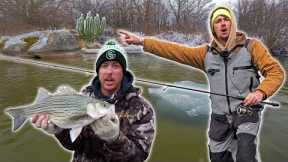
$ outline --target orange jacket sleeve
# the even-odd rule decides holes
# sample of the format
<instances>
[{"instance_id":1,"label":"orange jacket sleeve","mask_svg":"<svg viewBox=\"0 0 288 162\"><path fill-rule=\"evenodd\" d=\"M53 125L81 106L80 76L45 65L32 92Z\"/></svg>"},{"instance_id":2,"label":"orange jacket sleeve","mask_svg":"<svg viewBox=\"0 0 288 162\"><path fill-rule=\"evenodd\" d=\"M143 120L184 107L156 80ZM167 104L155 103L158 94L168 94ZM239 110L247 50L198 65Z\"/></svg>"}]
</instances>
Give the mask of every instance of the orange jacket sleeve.
<instances>
[{"instance_id":1,"label":"orange jacket sleeve","mask_svg":"<svg viewBox=\"0 0 288 162\"><path fill-rule=\"evenodd\" d=\"M265 98L266 98L272 95L280 88L284 81L284 72L283 67L281 67L280 63L273 58L263 44L259 41L255 39L252 39L251 42L250 46L249 46L252 57L253 64L257 66L256 67L261 73L264 77L264 79L255 90L259 90L265 94Z\"/></svg>"},{"instance_id":2,"label":"orange jacket sleeve","mask_svg":"<svg viewBox=\"0 0 288 162\"><path fill-rule=\"evenodd\" d=\"M207 50L207 44L205 47L205 45L197 47L190 47L178 44L152 38L149 38L145 37L144 42L144 51L146 51L154 54L161 57L168 59L197 68L203 70L204 70L204 62Z\"/></svg>"}]
</instances>

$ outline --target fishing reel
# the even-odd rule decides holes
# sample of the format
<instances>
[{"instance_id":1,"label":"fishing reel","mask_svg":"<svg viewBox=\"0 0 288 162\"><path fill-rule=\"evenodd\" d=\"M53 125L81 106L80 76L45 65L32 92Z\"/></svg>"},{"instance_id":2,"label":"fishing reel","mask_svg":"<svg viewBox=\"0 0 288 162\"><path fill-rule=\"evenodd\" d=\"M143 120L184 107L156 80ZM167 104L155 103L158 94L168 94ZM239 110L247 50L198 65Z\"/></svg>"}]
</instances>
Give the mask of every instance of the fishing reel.
<instances>
[{"instance_id":1,"label":"fishing reel","mask_svg":"<svg viewBox=\"0 0 288 162\"><path fill-rule=\"evenodd\" d=\"M262 111L264 107L262 107L264 106L260 104L248 106L244 106L241 102L236 108L236 111L238 115L250 115L250 117L253 113L257 112Z\"/></svg>"}]
</instances>

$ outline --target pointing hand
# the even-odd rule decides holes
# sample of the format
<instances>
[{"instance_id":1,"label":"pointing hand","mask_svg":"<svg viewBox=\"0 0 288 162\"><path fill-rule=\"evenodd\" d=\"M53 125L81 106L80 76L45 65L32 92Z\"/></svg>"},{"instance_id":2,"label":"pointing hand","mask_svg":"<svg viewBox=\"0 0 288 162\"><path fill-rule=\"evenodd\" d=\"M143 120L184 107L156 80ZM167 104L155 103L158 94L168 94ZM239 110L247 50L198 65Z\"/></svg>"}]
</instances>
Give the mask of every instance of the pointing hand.
<instances>
[{"instance_id":1,"label":"pointing hand","mask_svg":"<svg viewBox=\"0 0 288 162\"><path fill-rule=\"evenodd\" d=\"M144 45L144 38L142 37L127 31L125 30L119 29L118 28L117 33L120 37L120 42L123 44L129 44L140 45Z\"/></svg>"}]
</instances>

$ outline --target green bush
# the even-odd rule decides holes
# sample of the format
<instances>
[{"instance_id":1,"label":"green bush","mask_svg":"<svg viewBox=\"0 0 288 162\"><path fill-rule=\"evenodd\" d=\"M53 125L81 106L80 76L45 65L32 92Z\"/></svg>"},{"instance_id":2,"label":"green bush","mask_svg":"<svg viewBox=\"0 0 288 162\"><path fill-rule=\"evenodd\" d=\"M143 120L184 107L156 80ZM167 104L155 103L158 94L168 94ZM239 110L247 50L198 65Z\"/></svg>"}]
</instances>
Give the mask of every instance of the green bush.
<instances>
[{"instance_id":1,"label":"green bush","mask_svg":"<svg viewBox=\"0 0 288 162\"><path fill-rule=\"evenodd\" d=\"M32 37L28 37L24 38L24 42L26 42L28 47L30 47L40 39L37 37L30 36Z\"/></svg>"}]
</instances>

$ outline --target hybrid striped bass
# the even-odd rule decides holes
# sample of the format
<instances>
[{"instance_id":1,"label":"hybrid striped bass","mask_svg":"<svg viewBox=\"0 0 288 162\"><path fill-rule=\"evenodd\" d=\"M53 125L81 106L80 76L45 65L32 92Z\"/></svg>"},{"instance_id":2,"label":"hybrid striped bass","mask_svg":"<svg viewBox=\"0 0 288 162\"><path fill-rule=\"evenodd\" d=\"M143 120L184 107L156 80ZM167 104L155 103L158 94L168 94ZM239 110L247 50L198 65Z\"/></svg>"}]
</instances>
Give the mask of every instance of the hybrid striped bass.
<instances>
[{"instance_id":1,"label":"hybrid striped bass","mask_svg":"<svg viewBox=\"0 0 288 162\"><path fill-rule=\"evenodd\" d=\"M87 96L79 94L73 89L70 87L64 86L60 86L53 95L45 89L40 87L38 90L37 96L33 104L21 106L14 108L7 108L5 111L11 118L13 122L12 126L12 130L15 131L19 130L25 123L29 119L35 114L48 114L50 122L61 128L70 129L70 135L72 142L78 137L81 132L82 128L87 125L98 119L101 120L101 117L105 116L108 113L115 113L115 106L104 101L100 100Z\"/></svg>"}]
</instances>

